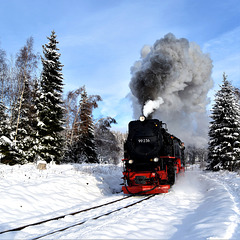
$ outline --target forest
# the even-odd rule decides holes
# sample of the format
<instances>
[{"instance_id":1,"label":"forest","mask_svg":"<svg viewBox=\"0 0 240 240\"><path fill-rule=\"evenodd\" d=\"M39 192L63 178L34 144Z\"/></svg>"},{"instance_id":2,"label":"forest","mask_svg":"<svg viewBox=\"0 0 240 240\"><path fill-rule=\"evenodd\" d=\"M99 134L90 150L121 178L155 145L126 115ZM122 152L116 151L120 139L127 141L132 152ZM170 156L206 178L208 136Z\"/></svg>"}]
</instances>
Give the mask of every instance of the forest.
<instances>
[{"instance_id":1,"label":"forest","mask_svg":"<svg viewBox=\"0 0 240 240\"><path fill-rule=\"evenodd\" d=\"M108 116L98 119L93 119L93 111L103 99L98 95L88 95L86 87L82 86L65 94L62 71L63 66L60 60L60 52L56 34L53 30L44 46L42 55L33 52L34 40L31 36L15 56L9 60L5 51L0 48L0 82L1 86L0 99L0 163L12 165L21 164L43 160L49 163L53 161L57 163L64 163L68 162L77 163L109 163L118 164L123 155L123 145L126 134L112 131L110 126L117 123L115 119ZM240 95L239 89L233 86L224 72L223 83L215 96L214 104L211 110L211 119L209 127L209 145L202 149L189 145L186 149L186 161L192 164L197 161L210 170L218 170L222 169L235 170L240 169L240 109L239 105Z\"/></svg>"},{"instance_id":2,"label":"forest","mask_svg":"<svg viewBox=\"0 0 240 240\"><path fill-rule=\"evenodd\" d=\"M103 118L95 120L93 118L93 109L98 107L98 102L102 100L99 95L88 95L85 85L75 90L71 91L64 95L62 70L63 66L60 61L61 55L57 46L58 43L56 34L53 30L49 38L49 42L43 45L43 52L42 56L33 52L34 39L30 37L16 55L17 56L9 61L4 50L0 49L0 82L1 86L0 105L0 162L6 164L22 164L39 160L44 160L47 162L55 161L56 163L67 162L72 162L79 163L83 162L96 163L118 163L121 152L121 147L124 138L124 134L110 131L111 124L116 124L116 120L107 116Z\"/></svg>"}]
</instances>

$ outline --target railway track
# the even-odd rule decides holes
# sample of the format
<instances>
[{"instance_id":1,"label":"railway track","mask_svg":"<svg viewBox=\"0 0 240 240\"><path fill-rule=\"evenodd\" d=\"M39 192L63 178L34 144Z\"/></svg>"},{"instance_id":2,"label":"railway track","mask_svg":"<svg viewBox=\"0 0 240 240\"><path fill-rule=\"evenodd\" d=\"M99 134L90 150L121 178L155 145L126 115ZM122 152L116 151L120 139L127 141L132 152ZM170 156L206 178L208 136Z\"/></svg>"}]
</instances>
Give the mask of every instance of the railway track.
<instances>
[{"instance_id":1,"label":"railway track","mask_svg":"<svg viewBox=\"0 0 240 240\"><path fill-rule=\"evenodd\" d=\"M18 227L10 229L3 230L1 231L0 229L0 238L5 236L7 238L9 233L10 234L14 232L16 233L33 227L34 227L42 229L41 227L43 224L47 224L53 221L57 221L65 218L69 216L77 216L76 222L74 219L74 223L68 224L65 221L64 226L56 227L56 228L44 233L38 234L34 234L35 236L34 237L30 236L24 235L24 238L32 239L37 240L35 239L40 239L54 234L60 232L61 232L74 227L79 226L91 220L96 220L104 216L107 216L114 213L119 211L130 207L147 200L151 198L156 195L153 195L155 194L147 196L143 196L139 199L128 204L127 205L125 204L119 207L119 202L121 202L129 198L135 198L132 196L128 196L109 202L99 205L85 209L69 213L37 222L32 223L28 224ZM107 208L101 213L94 213L94 210L98 209L103 208L106 206L109 206L112 205L111 208ZM81 218L81 214L87 213L91 212L92 213L88 216L84 217ZM18 237L22 238L21 236ZM31 232L33 232L32 229Z\"/></svg>"}]
</instances>

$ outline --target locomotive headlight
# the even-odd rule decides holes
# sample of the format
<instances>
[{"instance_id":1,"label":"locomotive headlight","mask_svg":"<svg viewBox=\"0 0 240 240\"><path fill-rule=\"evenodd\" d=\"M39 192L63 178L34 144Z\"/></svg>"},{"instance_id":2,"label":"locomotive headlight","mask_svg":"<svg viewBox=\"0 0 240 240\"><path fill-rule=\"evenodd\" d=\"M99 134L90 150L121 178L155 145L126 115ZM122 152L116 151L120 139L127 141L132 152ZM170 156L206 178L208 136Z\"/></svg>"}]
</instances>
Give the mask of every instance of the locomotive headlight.
<instances>
[{"instance_id":1,"label":"locomotive headlight","mask_svg":"<svg viewBox=\"0 0 240 240\"><path fill-rule=\"evenodd\" d=\"M145 121L145 116L140 116L140 119L138 119L142 122Z\"/></svg>"},{"instance_id":2,"label":"locomotive headlight","mask_svg":"<svg viewBox=\"0 0 240 240\"><path fill-rule=\"evenodd\" d=\"M156 157L152 160L154 160L154 162L158 162L159 160L160 159Z\"/></svg>"},{"instance_id":3,"label":"locomotive headlight","mask_svg":"<svg viewBox=\"0 0 240 240\"><path fill-rule=\"evenodd\" d=\"M128 162L130 164L132 164L134 161L130 159Z\"/></svg>"}]
</instances>

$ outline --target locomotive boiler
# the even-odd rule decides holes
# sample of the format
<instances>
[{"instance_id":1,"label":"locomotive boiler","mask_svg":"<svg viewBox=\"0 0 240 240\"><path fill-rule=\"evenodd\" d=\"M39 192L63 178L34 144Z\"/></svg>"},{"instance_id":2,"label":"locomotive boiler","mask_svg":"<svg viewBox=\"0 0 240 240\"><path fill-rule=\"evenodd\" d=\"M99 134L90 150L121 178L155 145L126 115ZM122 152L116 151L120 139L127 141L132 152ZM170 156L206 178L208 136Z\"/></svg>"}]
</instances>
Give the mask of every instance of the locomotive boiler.
<instances>
[{"instance_id":1,"label":"locomotive boiler","mask_svg":"<svg viewBox=\"0 0 240 240\"><path fill-rule=\"evenodd\" d=\"M142 115L139 120L133 121L130 122L128 128L128 137L124 144L124 157L123 161L124 165L123 177L124 181L124 185L122 189L125 194L147 194L166 193L175 182L177 174L184 171L184 143L178 138L167 132L166 125L157 119L147 119Z\"/></svg>"}]
</instances>

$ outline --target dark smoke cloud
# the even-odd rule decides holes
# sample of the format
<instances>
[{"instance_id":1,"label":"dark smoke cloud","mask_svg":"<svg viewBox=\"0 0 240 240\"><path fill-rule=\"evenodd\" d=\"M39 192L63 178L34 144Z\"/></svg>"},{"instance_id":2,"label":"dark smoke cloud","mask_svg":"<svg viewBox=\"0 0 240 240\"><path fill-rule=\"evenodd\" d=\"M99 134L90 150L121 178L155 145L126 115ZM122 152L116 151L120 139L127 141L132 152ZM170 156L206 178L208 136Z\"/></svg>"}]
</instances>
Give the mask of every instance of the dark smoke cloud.
<instances>
[{"instance_id":1,"label":"dark smoke cloud","mask_svg":"<svg viewBox=\"0 0 240 240\"><path fill-rule=\"evenodd\" d=\"M135 72L136 68L132 68L132 72L134 72L134 76L130 83L130 88L133 95L137 98L139 102L142 106L149 100L153 100L157 98L160 92L164 91L166 80L167 82L167 77L170 73L172 68L172 60L165 56L161 53L155 54L149 58L149 54L142 62L141 69Z\"/></svg>"},{"instance_id":2,"label":"dark smoke cloud","mask_svg":"<svg viewBox=\"0 0 240 240\"><path fill-rule=\"evenodd\" d=\"M192 142L197 139L197 144L200 145L206 144L207 140L207 125L208 121L206 113L206 106L209 102L207 95L208 91L212 88L213 84L211 76L212 66L212 62L209 56L203 53L198 45L183 38L177 39L173 34L169 33L163 38L155 42L153 46L144 46L141 52L141 59L135 63L131 69L132 77L129 85L131 90L134 110L134 117L138 118L144 110L145 115L152 115L167 123L169 128L174 134L184 136L187 142Z\"/></svg>"}]
</instances>

